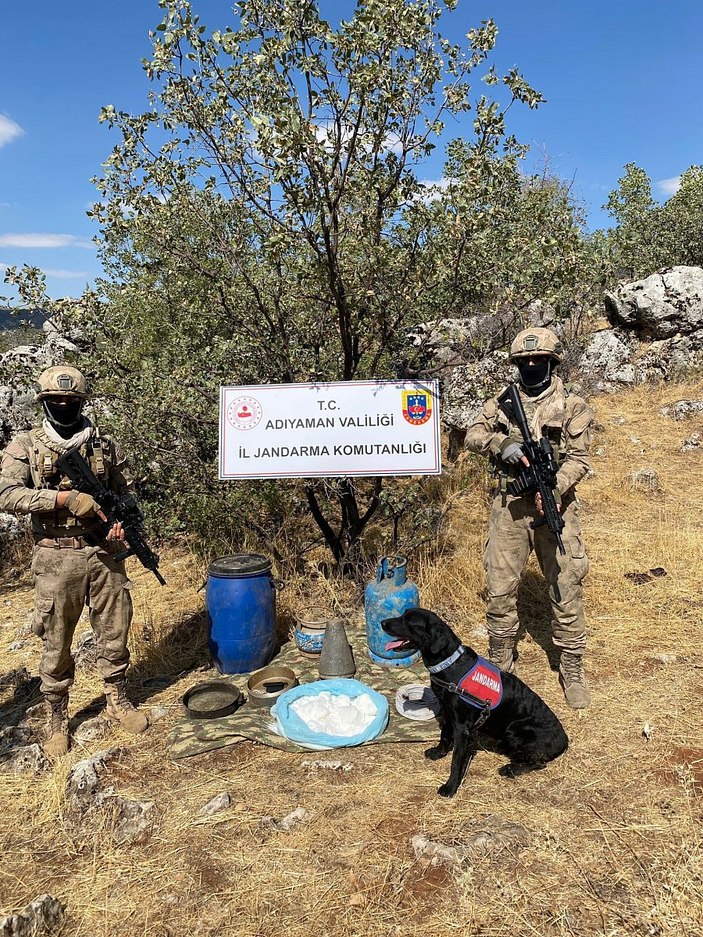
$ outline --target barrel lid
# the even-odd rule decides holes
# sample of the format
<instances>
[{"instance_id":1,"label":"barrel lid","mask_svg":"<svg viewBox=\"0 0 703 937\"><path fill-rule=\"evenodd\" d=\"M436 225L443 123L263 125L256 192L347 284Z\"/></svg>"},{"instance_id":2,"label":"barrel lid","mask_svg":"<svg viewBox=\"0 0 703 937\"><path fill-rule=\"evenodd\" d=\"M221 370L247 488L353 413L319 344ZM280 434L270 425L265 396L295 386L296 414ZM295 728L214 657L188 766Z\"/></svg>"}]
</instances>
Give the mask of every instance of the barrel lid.
<instances>
[{"instance_id":1,"label":"barrel lid","mask_svg":"<svg viewBox=\"0 0 703 937\"><path fill-rule=\"evenodd\" d=\"M222 578L237 578L261 574L270 571L272 564L271 560L265 556L258 554L239 554L217 558L212 561L209 567L209 575Z\"/></svg>"}]
</instances>

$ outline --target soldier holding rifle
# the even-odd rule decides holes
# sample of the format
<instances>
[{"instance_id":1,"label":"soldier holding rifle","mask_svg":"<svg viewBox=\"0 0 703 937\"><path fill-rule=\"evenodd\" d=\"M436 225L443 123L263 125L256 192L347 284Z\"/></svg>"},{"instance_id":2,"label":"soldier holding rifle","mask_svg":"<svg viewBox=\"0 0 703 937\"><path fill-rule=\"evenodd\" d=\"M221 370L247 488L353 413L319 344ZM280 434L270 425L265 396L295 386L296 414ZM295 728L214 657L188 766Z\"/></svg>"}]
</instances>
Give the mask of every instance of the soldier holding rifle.
<instances>
[{"instance_id":1,"label":"soldier holding rifle","mask_svg":"<svg viewBox=\"0 0 703 937\"><path fill-rule=\"evenodd\" d=\"M552 639L560 654L559 676L568 704L576 709L589 706L591 698L584 674L583 657L587 641L581 584L588 571L588 559L584 548L575 486L589 471L588 453L593 413L582 398L569 392L553 371L562 359L562 343L550 329L534 328L521 331L510 346L510 359L519 371L519 383L487 402L466 435L466 448L489 457L497 484L492 504L484 560L488 583L487 617L490 659L505 671L514 669L516 636L518 631L517 590L530 553L533 549L549 587L552 610Z\"/></svg>"},{"instance_id":2,"label":"soldier holding rifle","mask_svg":"<svg viewBox=\"0 0 703 937\"><path fill-rule=\"evenodd\" d=\"M79 453L106 489L124 497L134 486L120 447L81 413L88 394L85 376L75 368L63 365L48 368L39 377L34 389L45 414L41 425L14 437L3 454L0 472L0 510L31 515L34 550L32 568L35 584L34 632L44 641L40 667L41 689L48 710L44 749L52 759L67 752L69 745L68 720L68 695L76 671L70 645L84 605L88 605L91 625L96 635L98 672L103 677L108 715L133 734L147 729L147 719L127 698L125 676L129 662L127 639L132 617L131 584L119 554L125 553L125 531L120 520L106 516L92 496L78 490L57 464L63 455Z\"/></svg>"}]
</instances>

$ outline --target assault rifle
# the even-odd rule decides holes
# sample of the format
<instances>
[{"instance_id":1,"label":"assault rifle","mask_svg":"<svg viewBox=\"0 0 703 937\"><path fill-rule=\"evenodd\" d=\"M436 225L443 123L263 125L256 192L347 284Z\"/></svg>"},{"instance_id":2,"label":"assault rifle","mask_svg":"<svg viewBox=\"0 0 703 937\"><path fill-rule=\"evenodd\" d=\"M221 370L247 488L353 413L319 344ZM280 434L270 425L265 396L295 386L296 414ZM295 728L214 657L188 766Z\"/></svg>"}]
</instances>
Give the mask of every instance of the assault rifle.
<instances>
[{"instance_id":1,"label":"assault rifle","mask_svg":"<svg viewBox=\"0 0 703 937\"><path fill-rule=\"evenodd\" d=\"M542 434L538 444L532 437L523 405L516 384L510 384L498 398L499 407L507 417L518 426L523 437L522 449L530 464L526 466L522 463L516 478L507 485L507 492L515 497L532 492L540 494L544 516L540 519L532 522L530 526L534 529L546 523L548 528L555 538L561 555L566 553L561 536L565 523L556 503L553 492L556 485L557 466L549 440Z\"/></svg>"},{"instance_id":2,"label":"assault rifle","mask_svg":"<svg viewBox=\"0 0 703 937\"><path fill-rule=\"evenodd\" d=\"M96 519L95 529L105 537L115 522L122 523L128 549L113 556L114 561L120 562L133 554L147 570L152 571L162 586L166 584L158 569L159 556L151 550L144 537L143 526L144 518L133 495L129 491L118 494L105 487L94 473L85 459L76 449L61 455L57 460L57 468L69 478L77 490L90 495L99 506L108 520Z\"/></svg>"}]
</instances>

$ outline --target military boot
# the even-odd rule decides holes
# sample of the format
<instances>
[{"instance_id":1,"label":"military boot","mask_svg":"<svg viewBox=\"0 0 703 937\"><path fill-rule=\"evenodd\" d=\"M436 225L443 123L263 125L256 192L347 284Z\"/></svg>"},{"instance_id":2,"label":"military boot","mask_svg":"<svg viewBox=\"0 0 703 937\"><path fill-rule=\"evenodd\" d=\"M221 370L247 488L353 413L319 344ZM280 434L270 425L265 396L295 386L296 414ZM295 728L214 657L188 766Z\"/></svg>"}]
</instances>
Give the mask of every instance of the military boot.
<instances>
[{"instance_id":1,"label":"military boot","mask_svg":"<svg viewBox=\"0 0 703 937\"><path fill-rule=\"evenodd\" d=\"M559 669L559 678L568 704L573 708L579 709L588 707L591 702L591 693L587 686L584 670L582 654L562 651Z\"/></svg>"},{"instance_id":2,"label":"military boot","mask_svg":"<svg viewBox=\"0 0 703 937\"><path fill-rule=\"evenodd\" d=\"M499 638L489 635L489 659L503 671L509 673L514 672L515 652L515 644L513 639L507 638Z\"/></svg>"},{"instance_id":3,"label":"military boot","mask_svg":"<svg viewBox=\"0 0 703 937\"><path fill-rule=\"evenodd\" d=\"M126 685L124 681L104 685L107 704L107 713L108 717L118 722L128 732L135 734L143 733L148 726L147 717L136 709L128 699L126 691Z\"/></svg>"},{"instance_id":4,"label":"military boot","mask_svg":"<svg viewBox=\"0 0 703 937\"><path fill-rule=\"evenodd\" d=\"M45 702L47 718L44 741L42 746L46 756L52 760L68 753L69 743L68 710L68 695L63 695L46 695Z\"/></svg>"}]
</instances>

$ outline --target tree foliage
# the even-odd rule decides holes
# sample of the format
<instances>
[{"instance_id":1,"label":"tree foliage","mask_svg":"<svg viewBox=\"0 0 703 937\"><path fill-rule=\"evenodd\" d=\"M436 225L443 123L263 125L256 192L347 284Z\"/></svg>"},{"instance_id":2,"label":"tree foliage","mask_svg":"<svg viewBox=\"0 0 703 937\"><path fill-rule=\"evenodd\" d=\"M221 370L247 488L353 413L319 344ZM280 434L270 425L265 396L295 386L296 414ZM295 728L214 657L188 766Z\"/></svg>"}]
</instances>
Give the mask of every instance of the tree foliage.
<instances>
[{"instance_id":1,"label":"tree foliage","mask_svg":"<svg viewBox=\"0 0 703 937\"><path fill-rule=\"evenodd\" d=\"M703 266L703 167L694 165L682 174L677 192L661 205L652 198L651 182L646 172L632 163L625 165L625 174L618 182L618 188L611 193L606 206L617 225L608 233L606 244L611 278L617 279L645 277L661 268L676 265Z\"/></svg>"},{"instance_id":2,"label":"tree foliage","mask_svg":"<svg viewBox=\"0 0 703 937\"><path fill-rule=\"evenodd\" d=\"M486 321L481 336L495 347L503 347L507 335L523 325L533 303L538 300L552 307L558 316L565 319L574 314L590 279L590 257L582 214L571 195L569 188L546 170L540 175L525 176L515 155L487 160L477 167L475 156L462 139L450 144L446 171L449 183L433 207L430 223L435 290L428 299L438 318L445 316L479 315Z\"/></svg>"},{"instance_id":3,"label":"tree foliage","mask_svg":"<svg viewBox=\"0 0 703 937\"><path fill-rule=\"evenodd\" d=\"M121 135L97 183L100 198L94 209L105 276L73 312L92 347L91 364L111 421L136 456L144 490L169 530L194 530L215 548L245 543L250 534L282 553L309 543L299 528L310 512L339 563L358 552L367 522L380 513L388 516L401 543L420 538L417 510L403 512L381 481L330 480L312 483L219 483L216 477L218 385L403 377L409 368L406 333L420 319L510 309L517 317L533 298L546 298L567 313L568 297L586 261L578 214L566 186L548 176L524 178L519 166L526 149L507 131L506 114L515 103L535 108L544 100L514 68L501 76L490 62L498 31L490 19L468 31L465 48L449 43L438 31L442 10L456 4L437 0L360 0L352 17L336 26L323 20L313 0L240 0L232 26L208 32L187 0L160 0L164 18L152 35L153 53L143 66L153 86L147 111L134 115L108 105L100 117ZM420 170L448 120L471 111L474 134L450 145L445 180L433 189L421 182ZM24 277L23 289L36 301L37 278Z\"/></svg>"}]
</instances>

